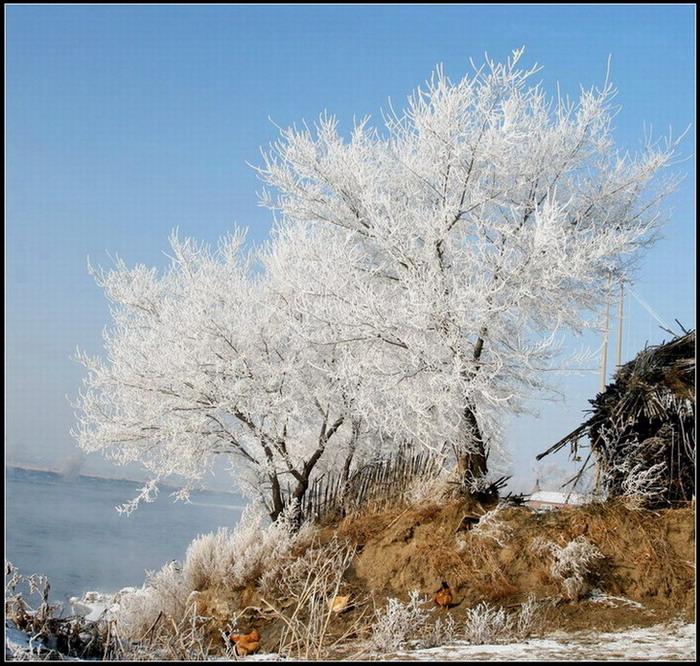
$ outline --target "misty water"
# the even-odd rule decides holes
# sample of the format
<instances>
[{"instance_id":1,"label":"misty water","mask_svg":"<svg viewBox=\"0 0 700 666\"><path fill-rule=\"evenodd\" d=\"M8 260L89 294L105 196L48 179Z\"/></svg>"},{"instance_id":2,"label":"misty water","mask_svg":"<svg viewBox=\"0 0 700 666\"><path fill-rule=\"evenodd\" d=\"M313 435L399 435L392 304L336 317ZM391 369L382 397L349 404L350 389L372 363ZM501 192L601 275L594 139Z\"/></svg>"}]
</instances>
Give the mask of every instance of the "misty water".
<instances>
[{"instance_id":1,"label":"misty water","mask_svg":"<svg viewBox=\"0 0 700 666\"><path fill-rule=\"evenodd\" d=\"M55 473L8 468L6 472L5 539L5 558L25 575L39 573L47 576L51 585L49 601L62 602L66 613L70 612L69 596L80 596L89 589L112 594L127 586L141 587L147 570L157 570L170 561L183 559L189 543L200 534L212 532L223 526L232 527L238 522L246 500L237 494L211 491L192 492L191 503L175 502L164 487L153 503L143 503L129 516L118 514L115 507L135 497L142 483L82 476L67 478Z\"/></svg>"}]
</instances>

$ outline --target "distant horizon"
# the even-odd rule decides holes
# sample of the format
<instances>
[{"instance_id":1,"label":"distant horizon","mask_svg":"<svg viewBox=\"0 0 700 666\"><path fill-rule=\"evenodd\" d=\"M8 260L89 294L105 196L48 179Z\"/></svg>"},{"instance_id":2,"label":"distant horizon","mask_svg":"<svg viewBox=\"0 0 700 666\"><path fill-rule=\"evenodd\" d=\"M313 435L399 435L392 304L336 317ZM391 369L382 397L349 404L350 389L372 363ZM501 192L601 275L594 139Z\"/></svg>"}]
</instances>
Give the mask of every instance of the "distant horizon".
<instances>
[{"instance_id":1,"label":"distant horizon","mask_svg":"<svg viewBox=\"0 0 700 666\"><path fill-rule=\"evenodd\" d=\"M148 480L145 478L136 478L113 476L104 473L100 473L73 471L63 471L54 468L42 467L32 463L24 463L20 462L6 461L5 466L6 470L10 468L54 474L65 477L72 477L76 476L101 479L113 481L125 481L130 483L141 484ZM244 497L240 492L233 491L211 486L203 485L202 490L231 494ZM170 481L159 481L158 486L181 489L186 484L178 485Z\"/></svg>"},{"instance_id":2,"label":"distant horizon","mask_svg":"<svg viewBox=\"0 0 700 666\"><path fill-rule=\"evenodd\" d=\"M137 484L142 483L148 479L144 478L134 478L113 476L103 473L65 471L39 466L33 463L26 463L11 461L6 461L5 466L6 470L9 468L21 469L27 471L32 471L49 473L67 477L76 476L109 480L114 481L124 481ZM220 492L245 497L242 493L225 489L218 487L204 485L203 490L207 490L215 492ZM162 481L157 485L172 488L182 488L185 484L179 485L172 482ZM516 491L506 488L510 493L528 495L535 492L533 485L533 489L529 491L522 490ZM555 492L564 491L560 486L544 489L542 491L551 492ZM555 486L557 484L551 483L547 484L544 480L545 485ZM542 479L537 479L537 483L543 483Z\"/></svg>"}]
</instances>

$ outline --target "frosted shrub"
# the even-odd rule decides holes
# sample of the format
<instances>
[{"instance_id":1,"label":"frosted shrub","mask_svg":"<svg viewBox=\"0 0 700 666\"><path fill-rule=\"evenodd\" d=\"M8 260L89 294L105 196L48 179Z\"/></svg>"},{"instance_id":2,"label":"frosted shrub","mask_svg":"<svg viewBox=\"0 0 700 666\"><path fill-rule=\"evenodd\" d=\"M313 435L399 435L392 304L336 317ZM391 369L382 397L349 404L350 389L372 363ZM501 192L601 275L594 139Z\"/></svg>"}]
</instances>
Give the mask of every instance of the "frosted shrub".
<instances>
[{"instance_id":1,"label":"frosted shrub","mask_svg":"<svg viewBox=\"0 0 700 666\"><path fill-rule=\"evenodd\" d=\"M605 442L607 450L616 452L612 458L608 452L605 463L608 467L604 474L604 484L614 497L621 497L623 503L628 509L637 510L663 500L670 477L666 461L658 458L664 456L665 446L663 438L651 437L641 441L636 437L624 440L624 427L615 423L601 426L599 436ZM654 464L650 464L654 460L660 460Z\"/></svg>"},{"instance_id":2,"label":"frosted shrub","mask_svg":"<svg viewBox=\"0 0 700 666\"><path fill-rule=\"evenodd\" d=\"M142 588L123 590L116 598L117 606L114 613L120 635L130 638L139 638L152 627L161 613L166 617L177 622L181 620L185 613L189 591L186 585L179 563L172 562L163 566L160 571L147 573L146 581Z\"/></svg>"},{"instance_id":3,"label":"frosted shrub","mask_svg":"<svg viewBox=\"0 0 700 666\"><path fill-rule=\"evenodd\" d=\"M555 578L561 581L566 595L569 599L578 600L587 590L586 578L590 572L590 566L593 561L605 557L585 536L581 535L563 547L555 543L537 539L532 542L531 549L537 555L548 555L551 559L550 573Z\"/></svg>"},{"instance_id":4,"label":"frosted shrub","mask_svg":"<svg viewBox=\"0 0 700 666\"><path fill-rule=\"evenodd\" d=\"M180 562L174 561L165 565L158 572L147 572L146 585L153 590L160 603L160 609L167 615L174 617L182 615L185 609L186 601L190 591L186 586Z\"/></svg>"},{"instance_id":5,"label":"frosted shrub","mask_svg":"<svg viewBox=\"0 0 700 666\"><path fill-rule=\"evenodd\" d=\"M503 608L495 608L483 601L467 611L467 618L465 626L465 638L474 645L507 642L512 639L523 639L531 635L540 619L540 615L534 598L529 597L517 614L508 615Z\"/></svg>"},{"instance_id":6,"label":"frosted shrub","mask_svg":"<svg viewBox=\"0 0 700 666\"><path fill-rule=\"evenodd\" d=\"M517 616L514 627L515 635L519 638L526 638L530 636L537 627L540 622L541 616L536 602L534 597L530 596L526 602L521 607L520 611Z\"/></svg>"},{"instance_id":7,"label":"frosted shrub","mask_svg":"<svg viewBox=\"0 0 700 666\"><path fill-rule=\"evenodd\" d=\"M424 649L441 646L447 644L454 638L456 629L455 622L451 615L438 618L430 629L428 629L416 642L416 647L420 649Z\"/></svg>"},{"instance_id":8,"label":"frosted shrub","mask_svg":"<svg viewBox=\"0 0 700 666\"><path fill-rule=\"evenodd\" d=\"M224 587L230 590L242 588L249 584L256 584L265 571L272 575L296 555L296 549L301 549L310 543L310 527L306 526L297 531L293 530L292 519L295 510L291 506L277 521L264 526L265 514L256 507L248 506L243 512L240 522L232 531L222 527L216 533L200 536L191 543L187 550L184 565L174 562L164 566L160 571L148 573L146 581L141 589L124 592L118 600L119 607L116 616L121 634L130 637L139 636L150 629L161 614L177 622L183 619L188 608L188 599L191 593L212 587Z\"/></svg>"},{"instance_id":9,"label":"frosted shrub","mask_svg":"<svg viewBox=\"0 0 700 666\"><path fill-rule=\"evenodd\" d=\"M273 574L276 569L292 557L295 549L302 549L311 543L311 527L306 525L295 531L293 523L294 508L290 506L275 522L265 526L266 515L258 508L249 506L244 509L240 522L233 531L221 527L216 534L202 535L192 542L187 550L183 572L190 591L203 589L215 582L219 585L224 584L229 589L239 589L249 584L256 584L265 572Z\"/></svg>"},{"instance_id":10,"label":"frosted shrub","mask_svg":"<svg viewBox=\"0 0 700 666\"><path fill-rule=\"evenodd\" d=\"M503 608L494 608L485 602L481 602L467 611L467 620L465 626L465 637L470 643L478 645L498 642L512 633L512 623L506 614Z\"/></svg>"},{"instance_id":11,"label":"frosted shrub","mask_svg":"<svg viewBox=\"0 0 700 666\"><path fill-rule=\"evenodd\" d=\"M430 612L420 606L427 602L427 598L421 598L419 591L414 590L410 592L409 600L406 604L395 598L389 599L385 609L378 609L375 613L375 621L372 626L372 637L369 645L373 651L381 653L388 653L396 651L406 644L410 639L426 628Z\"/></svg>"},{"instance_id":12,"label":"frosted shrub","mask_svg":"<svg viewBox=\"0 0 700 666\"><path fill-rule=\"evenodd\" d=\"M227 550L229 541L232 535L227 528L220 528L217 532L199 536L191 542L187 549L183 571L188 588L192 590L203 590L211 586L214 581L220 579L220 573L217 569Z\"/></svg>"},{"instance_id":13,"label":"frosted shrub","mask_svg":"<svg viewBox=\"0 0 700 666\"><path fill-rule=\"evenodd\" d=\"M505 508L505 504L499 503L495 508L482 515L478 523L472 528L471 533L479 537L492 539L502 547L509 541L512 536L512 529L504 522L502 513Z\"/></svg>"},{"instance_id":14,"label":"frosted shrub","mask_svg":"<svg viewBox=\"0 0 700 666\"><path fill-rule=\"evenodd\" d=\"M301 549L311 544L312 528L308 523L296 531L294 522L297 508L290 504L276 521L263 528L263 523L267 518L261 511L256 514L250 509L250 520L242 516L240 524L232 535L229 542L230 550L228 557L224 559L225 567L224 575L231 585L235 587L256 582L265 571L270 571L294 556L294 549Z\"/></svg>"},{"instance_id":15,"label":"frosted shrub","mask_svg":"<svg viewBox=\"0 0 700 666\"><path fill-rule=\"evenodd\" d=\"M158 600L153 590L145 586L141 588L128 591L120 596L114 615L119 633L123 637L130 639L137 639L143 636L159 615Z\"/></svg>"}]
</instances>

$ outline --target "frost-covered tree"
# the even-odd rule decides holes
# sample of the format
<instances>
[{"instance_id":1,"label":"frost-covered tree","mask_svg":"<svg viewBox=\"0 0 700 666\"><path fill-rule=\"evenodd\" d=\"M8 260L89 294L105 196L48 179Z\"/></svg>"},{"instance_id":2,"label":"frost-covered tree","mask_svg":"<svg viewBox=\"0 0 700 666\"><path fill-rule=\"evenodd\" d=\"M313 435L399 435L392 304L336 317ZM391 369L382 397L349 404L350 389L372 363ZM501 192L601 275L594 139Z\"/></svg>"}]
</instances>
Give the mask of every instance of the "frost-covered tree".
<instances>
[{"instance_id":1,"label":"frost-covered tree","mask_svg":"<svg viewBox=\"0 0 700 666\"><path fill-rule=\"evenodd\" d=\"M273 519L280 515L288 499L302 499L314 474L329 466L340 466L352 458L357 432L348 396L335 374L336 349L309 346L297 330L296 313L283 306L284 293L264 275L252 269L253 254L244 252L242 232L223 238L217 251L173 235L171 264L162 275L143 266L129 267L120 259L112 270L92 269L112 305L113 326L103 334L107 361L80 353L77 358L89 369L84 390L76 402L79 424L74 436L85 451L100 450L120 464L138 460L153 474L152 482L127 508L132 509L140 499L148 499L159 480L177 474L194 483L210 469L216 455L229 457L238 484L249 496L264 500Z\"/></svg>"},{"instance_id":2,"label":"frost-covered tree","mask_svg":"<svg viewBox=\"0 0 700 666\"><path fill-rule=\"evenodd\" d=\"M656 207L673 183L657 183L656 174L671 163L675 142L657 147L648 142L638 156L621 155L614 148L611 133L613 87L582 92L578 102L548 98L541 86L529 83L536 69L518 69L519 51L505 65L489 62L455 85L439 69L425 89L414 93L404 114L388 114L382 132L362 120L345 141L332 117L322 116L315 131L288 129L273 146L258 173L278 194L263 193L263 203L282 212L268 247L252 256L243 252L241 233L224 239L216 253L191 241L172 240L173 260L164 274L118 261L113 271L93 271L112 303L113 326L105 334L107 361L78 354L89 372L77 403L79 423L75 436L86 451L102 450L119 462L141 461L154 476L142 495L146 499L156 483L172 473L199 480L217 455L228 456L242 489L266 499L271 516L277 517L288 498L302 499L314 476L332 468L348 474L353 461L404 441L418 442L439 453L452 446L464 480L477 486L486 473L489 453L497 448L504 416L523 409L527 399L547 388L562 331L579 331L593 324L611 278L626 279L641 248L650 243L660 222ZM260 260L263 271L252 270L252 259Z\"/></svg>"},{"instance_id":3,"label":"frost-covered tree","mask_svg":"<svg viewBox=\"0 0 700 666\"><path fill-rule=\"evenodd\" d=\"M426 87L410 97L405 112L385 114L383 129L373 129L365 118L344 138L334 117L323 115L313 130L307 127L283 130L258 169L262 181L273 189L262 191L261 203L281 213L278 231L297 258L287 276L296 286L297 308L316 324L307 333L314 344L356 350L360 411L382 430L438 449L453 444L463 478L470 483L486 475L489 452L498 448L500 427L506 415L523 409L526 400L547 388L563 334L594 326L610 280L627 279L640 250L653 241L661 221L657 205L674 184L655 178L672 160L675 142L645 143L638 155L621 154L613 145L612 128L614 88L606 81L602 89L582 90L578 101L548 96L542 86L531 81L538 68L520 69L521 50L504 64L489 61L455 84L439 68Z\"/></svg>"}]
</instances>

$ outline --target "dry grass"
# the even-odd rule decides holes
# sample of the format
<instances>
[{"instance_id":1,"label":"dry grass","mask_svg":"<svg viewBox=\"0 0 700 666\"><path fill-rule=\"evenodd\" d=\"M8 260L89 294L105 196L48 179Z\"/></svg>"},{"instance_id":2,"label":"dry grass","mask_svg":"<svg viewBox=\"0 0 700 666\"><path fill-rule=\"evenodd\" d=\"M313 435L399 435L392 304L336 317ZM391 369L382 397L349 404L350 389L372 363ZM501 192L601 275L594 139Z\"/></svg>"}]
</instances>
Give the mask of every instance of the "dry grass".
<instances>
[{"instance_id":1,"label":"dry grass","mask_svg":"<svg viewBox=\"0 0 700 666\"><path fill-rule=\"evenodd\" d=\"M402 509L394 509L390 511L384 511L379 514L364 513L345 517L340 521L338 525L328 530L329 534L337 533L338 536L348 539L351 542L358 545L363 545L378 535L384 532L387 528L396 518L402 514Z\"/></svg>"},{"instance_id":2,"label":"dry grass","mask_svg":"<svg viewBox=\"0 0 700 666\"><path fill-rule=\"evenodd\" d=\"M529 545L537 536L562 548L579 538L584 538L606 557L596 559L587 576L587 585L643 601L653 599L655 603L667 604L673 597L684 609L692 609L694 582L694 534L688 539L688 525L692 520L692 508L657 512L630 510L617 503L593 504L542 514L535 513L524 507L502 508L490 529L499 538L489 538L480 530L468 529L463 517L484 515L490 508L446 503L442 507L433 504L420 513L411 508L397 509L374 516L365 515L340 524L339 531L350 537L357 536L363 549L357 560L358 575L366 584L404 594L414 587L428 593L443 580L449 580L461 608L482 600L509 604L522 601L530 592L540 599L560 594L562 582L550 573L550 559L529 552Z\"/></svg>"},{"instance_id":3,"label":"dry grass","mask_svg":"<svg viewBox=\"0 0 700 666\"><path fill-rule=\"evenodd\" d=\"M304 660L319 660L348 636L358 633L363 622L365 613L359 613L349 627L344 627L341 636L333 636L334 618L344 612L359 608L364 604L357 594L352 593L343 579L356 551L345 542L334 539L330 543L310 549L303 555L278 570L274 578L270 577L263 582L261 601L270 613L269 617L280 622L283 626L275 651Z\"/></svg>"}]
</instances>

